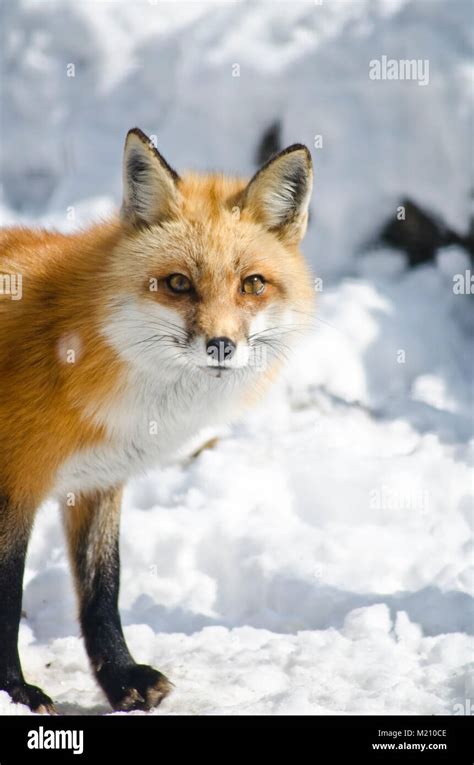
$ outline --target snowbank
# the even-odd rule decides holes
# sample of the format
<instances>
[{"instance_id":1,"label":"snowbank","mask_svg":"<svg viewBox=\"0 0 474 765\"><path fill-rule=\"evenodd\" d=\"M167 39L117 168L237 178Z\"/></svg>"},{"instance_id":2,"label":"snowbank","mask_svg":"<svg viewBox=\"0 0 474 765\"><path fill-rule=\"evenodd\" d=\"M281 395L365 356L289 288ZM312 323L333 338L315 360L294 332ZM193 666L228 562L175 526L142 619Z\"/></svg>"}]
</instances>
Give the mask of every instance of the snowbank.
<instances>
[{"instance_id":1,"label":"snowbank","mask_svg":"<svg viewBox=\"0 0 474 765\"><path fill-rule=\"evenodd\" d=\"M9 0L2 5L2 20L9 31L2 55L2 133L0 161L4 183L4 221L9 219L8 209L65 227L80 224L110 205L120 200L120 160L125 133L134 123L156 138L162 152L176 168L214 169L240 174L253 172L256 147L264 130L276 119L281 121L283 143L304 142L312 149L316 168L316 191L313 201L313 222L305 249L321 276L340 276L386 218L394 215L401 195L408 196L444 218L456 230L467 231L469 214L471 109L466 97L472 72L469 32L472 11L468 0L409 0L306 2L260 3L255 11L242 2L181 3L111 0L92 2ZM429 60L429 86L420 86L417 81L370 80L369 62L384 55L397 59ZM75 220L68 210L75 206Z\"/></svg>"}]
</instances>

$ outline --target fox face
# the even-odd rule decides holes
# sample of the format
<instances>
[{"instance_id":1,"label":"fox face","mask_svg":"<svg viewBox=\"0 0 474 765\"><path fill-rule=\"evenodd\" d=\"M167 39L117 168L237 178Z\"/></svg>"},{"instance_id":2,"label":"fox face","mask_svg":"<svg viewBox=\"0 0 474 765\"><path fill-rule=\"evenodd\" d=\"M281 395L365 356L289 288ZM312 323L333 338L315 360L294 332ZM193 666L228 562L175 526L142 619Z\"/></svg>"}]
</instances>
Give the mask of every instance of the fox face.
<instances>
[{"instance_id":1,"label":"fox face","mask_svg":"<svg viewBox=\"0 0 474 765\"><path fill-rule=\"evenodd\" d=\"M220 175L177 175L140 130L134 128L127 136L123 168L124 196L121 214L123 236L109 264L107 314L102 331L122 358L143 371L174 376L187 373L230 380L267 369L284 358L295 336L310 324L313 298L310 276L298 246L306 230L309 200L312 186L312 169L309 151L302 145L292 146L268 162L249 182Z\"/></svg>"}]
</instances>

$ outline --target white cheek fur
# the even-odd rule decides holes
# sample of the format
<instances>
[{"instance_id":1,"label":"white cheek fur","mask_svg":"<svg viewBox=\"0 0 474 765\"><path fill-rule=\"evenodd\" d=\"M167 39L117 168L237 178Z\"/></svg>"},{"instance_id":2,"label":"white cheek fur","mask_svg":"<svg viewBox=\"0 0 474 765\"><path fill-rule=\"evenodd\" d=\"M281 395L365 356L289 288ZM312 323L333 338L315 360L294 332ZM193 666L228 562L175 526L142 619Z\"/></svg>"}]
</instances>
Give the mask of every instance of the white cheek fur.
<instances>
[{"instance_id":1,"label":"white cheek fur","mask_svg":"<svg viewBox=\"0 0 474 765\"><path fill-rule=\"evenodd\" d=\"M173 337L182 338L186 330L182 317L178 312L151 301L130 299L113 309L110 320L102 329L102 333L109 343L122 359L130 363L133 367L151 371L158 371L156 365L159 364L161 374L165 375L167 368L177 355L178 346L173 347Z\"/></svg>"}]
</instances>

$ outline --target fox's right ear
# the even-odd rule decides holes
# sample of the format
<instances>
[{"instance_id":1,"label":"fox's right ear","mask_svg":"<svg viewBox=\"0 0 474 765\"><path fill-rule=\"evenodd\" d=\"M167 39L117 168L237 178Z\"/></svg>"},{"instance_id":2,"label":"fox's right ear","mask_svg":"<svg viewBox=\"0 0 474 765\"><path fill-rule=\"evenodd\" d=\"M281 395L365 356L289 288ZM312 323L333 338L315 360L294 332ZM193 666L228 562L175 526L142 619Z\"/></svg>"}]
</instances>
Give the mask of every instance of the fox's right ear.
<instances>
[{"instance_id":1,"label":"fox's right ear","mask_svg":"<svg viewBox=\"0 0 474 765\"><path fill-rule=\"evenodd\" d=\"M121 211L122 220L135 224L145 223L150 224L158 223L162 220L171 216L179 210L181 196L176 184L180 180L178 175L168 164L155 147L149 138L137 127L129 131L126 138L123 163L123 201Z\"/></svg>"}]
</instances>

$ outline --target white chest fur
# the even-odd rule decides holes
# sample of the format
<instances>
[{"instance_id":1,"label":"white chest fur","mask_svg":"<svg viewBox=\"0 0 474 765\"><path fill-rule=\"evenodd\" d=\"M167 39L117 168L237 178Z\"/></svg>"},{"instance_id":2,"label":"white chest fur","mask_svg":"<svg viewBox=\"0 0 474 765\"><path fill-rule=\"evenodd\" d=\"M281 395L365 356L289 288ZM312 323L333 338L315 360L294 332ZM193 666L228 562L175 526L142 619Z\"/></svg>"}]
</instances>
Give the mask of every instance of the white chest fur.
<instances>
[{"instance_id":1,"label":"white chest fur","mask_svg":"<svg viewBox=\"0 0 474 765\"><path fill-rule=\"evenodd\" d=\"M120 398L87 415L104 426L109 438L102 445L78 452L67 460L58 471L52 495L61 500L71 494L109 488L125 481L133 476L142 474L154 466L166 463L186 453L186 446L206 428L229 422L239 414L244 386L230 374L229 378L215 379L204 374L189 375L160 385L144 377L134 379Z\"/></svg>"}]
</instances>

